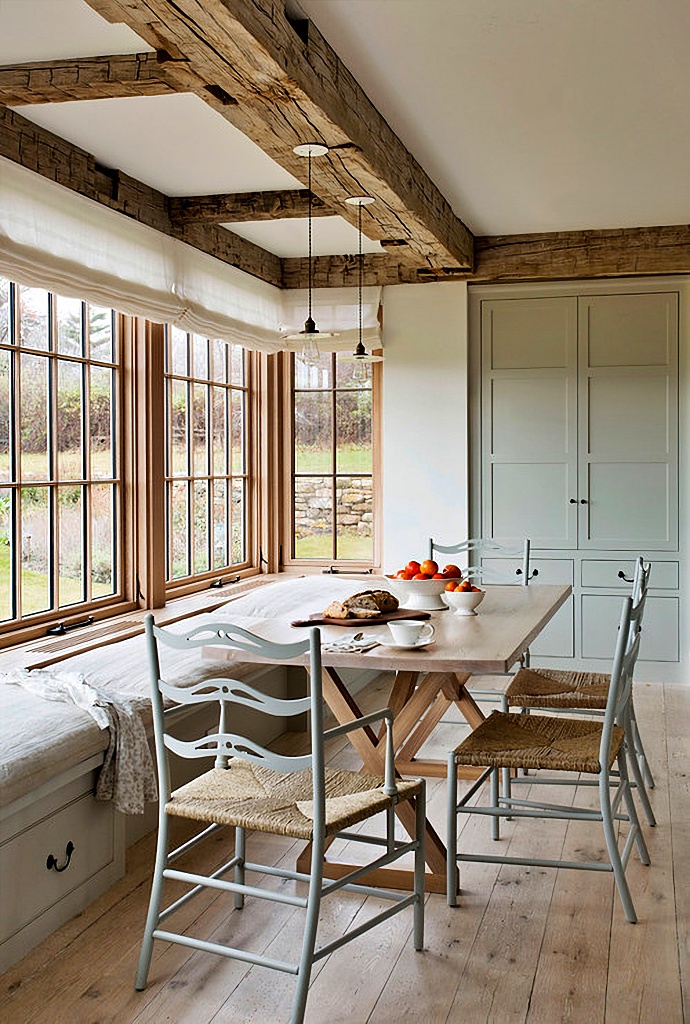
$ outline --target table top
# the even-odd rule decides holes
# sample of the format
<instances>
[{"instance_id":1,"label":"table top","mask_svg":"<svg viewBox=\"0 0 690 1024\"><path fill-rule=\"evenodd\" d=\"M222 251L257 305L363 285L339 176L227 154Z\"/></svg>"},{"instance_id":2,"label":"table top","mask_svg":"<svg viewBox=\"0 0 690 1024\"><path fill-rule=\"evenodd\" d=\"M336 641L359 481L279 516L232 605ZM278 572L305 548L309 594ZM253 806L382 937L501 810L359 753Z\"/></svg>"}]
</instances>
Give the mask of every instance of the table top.
<instances>
[{"instance_id":1,"label":"table top","mask_svg":"<svg viewBox=\"0 0 690 1024\"><path fill-rule=\"evenodd\" d=\"M412 650L377 645L366 652L322 651L322 664L327 667L362 668L424 672L463 672L504 673L510 669L572 593L569 585L534 584L530 586L486 586L486 595L475 616L458 616L449 609L432 612L429 620L435 627L434 643ZM232 616L228 607L222 619L246 628L268 639L281 642L289 642L308 637L308 627L291 627L288 620L295 617ZM332 643L361 630L367 636L391 639L386 625L353 620L351 634L338 627L320 626L322 644ZM267 660L218 646L204 646L204 656L246 661ZM293 660L295 664L308 663L307 655Z\"/></svg>"}]
</instances>

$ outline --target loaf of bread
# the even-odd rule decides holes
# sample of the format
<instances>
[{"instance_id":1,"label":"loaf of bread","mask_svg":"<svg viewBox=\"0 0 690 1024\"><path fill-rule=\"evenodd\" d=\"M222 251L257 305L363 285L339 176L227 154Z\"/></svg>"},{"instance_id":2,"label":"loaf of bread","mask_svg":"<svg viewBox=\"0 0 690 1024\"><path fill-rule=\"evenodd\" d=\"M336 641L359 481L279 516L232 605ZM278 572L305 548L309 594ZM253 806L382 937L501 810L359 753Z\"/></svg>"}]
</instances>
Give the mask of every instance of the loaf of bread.
<instances>
[{"instance_id":1,"label":"loaf of bread","mask_svg":"<svg viewBox=\"0 0 690 1024\"><path fill-rule=\"evenodd\" d=\"M351 618L375 618L383 612L395 611L399 605L397 598L388 592L381 590L369 590L355 594L343 601L332 601L323 613L325 617L342 619Z\"/></svg>"}]
</instances>

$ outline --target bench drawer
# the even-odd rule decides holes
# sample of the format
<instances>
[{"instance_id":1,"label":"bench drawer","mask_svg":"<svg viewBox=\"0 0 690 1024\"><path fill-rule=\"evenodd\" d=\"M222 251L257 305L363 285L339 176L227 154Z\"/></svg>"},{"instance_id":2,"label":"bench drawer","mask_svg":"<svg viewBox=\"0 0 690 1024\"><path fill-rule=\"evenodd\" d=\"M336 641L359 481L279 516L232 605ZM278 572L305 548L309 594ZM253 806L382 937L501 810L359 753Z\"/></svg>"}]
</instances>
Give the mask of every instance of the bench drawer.
<instances>
[{"instance_id":1,"label":"bench drawer","mask_svg":"<svg viewBox=\"0 0 690 1024\"><path fill-rule=\"evenodd\" d=\"M47 914L65 919L77 911L70 908L79 898L84 889L89 889L101 879L119 874L122 854L113 804L96 801L93 795L93 771L64 788L62 805L55 809L53 799L35 813L31 822L27 823L25 813L3 820L0 838L0 876L3 880L0 913L0 943L4 944L19 932ZM67 845L71 842L74 847L68 867L61 871L47 868L47 858L52 855L61 869L65 863Z\"/></svg>"}]
</instances>

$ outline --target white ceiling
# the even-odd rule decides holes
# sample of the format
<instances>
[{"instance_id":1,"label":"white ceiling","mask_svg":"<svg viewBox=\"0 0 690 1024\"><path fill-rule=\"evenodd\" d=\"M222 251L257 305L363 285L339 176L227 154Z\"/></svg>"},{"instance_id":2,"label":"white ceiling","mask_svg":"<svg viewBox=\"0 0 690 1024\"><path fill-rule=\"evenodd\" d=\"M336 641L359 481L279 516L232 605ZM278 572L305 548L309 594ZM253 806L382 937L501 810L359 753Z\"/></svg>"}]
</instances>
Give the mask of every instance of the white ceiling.
<instances>
[{"instance_id":1,"label":"white ceiling","mask_svg":"<svg viewBox=\"0 0 690 1024\"><path fill-rule=\"evenodd\" d=\"M685 223L690 217L690 133L688 129L690 0L298 0L303 10L318 26L402 140L439 187L458 214L477 235ZM101 163L119 168L172 196L296 187L298 183L211 108L193 96L181 95L20 107L19 112L96 155ZM0 0L0 63L150 50L132 31L101 20L82 0ZM304 220L232 225L232 230L283 256L307 254L307 238ZM314 253L356 252L356 230L337 217L314 220ZM380 248L365 241L365 252Z\"/></svg>"}]
</instances>

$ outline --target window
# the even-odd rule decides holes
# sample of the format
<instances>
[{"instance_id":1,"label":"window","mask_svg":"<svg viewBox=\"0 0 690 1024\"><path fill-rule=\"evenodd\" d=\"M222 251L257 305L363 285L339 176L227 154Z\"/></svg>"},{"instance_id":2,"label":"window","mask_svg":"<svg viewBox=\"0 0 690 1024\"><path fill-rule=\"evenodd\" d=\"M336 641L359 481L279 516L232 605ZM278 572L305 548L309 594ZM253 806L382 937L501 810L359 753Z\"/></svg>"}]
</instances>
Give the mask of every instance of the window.
<instances>
[{"instance_id":1,"label":"window","mask_svg":"<svg viewBox=\"0 0 690 1024\"><path fill-rule=\"evenodd\" d=\"M0 279L0 580L0 621L8 623L115 597L122 585L122 495L120 390L121 386L121 353L115 312Z\"/></svg>"},{"instance_id":2,"label":"window","mask_svg":"<svg viewBox=\"0 0 690 1024\"><path fill-rule=\"evenodd\" d=\"M322 354L317 365L309 367L296 356L292 356L292 477L291 481L292 535L292 557L297 560L346 561L369 564L376 562L375 510L374 407L378 378L377 364L354 362L343 353Z\"/></svg>"},{"instance_id":3,"label":"window","mask_svg":"<svg viewBox=\"0 0 690 1024\"><path fill-rule=\"evenodd\" d=\"M242 347L184 332L172 326L166 330L166 537L167 578L170 582L228 567L246 565L248 561L248 359Z\"/></svg>"}]
</instances>

